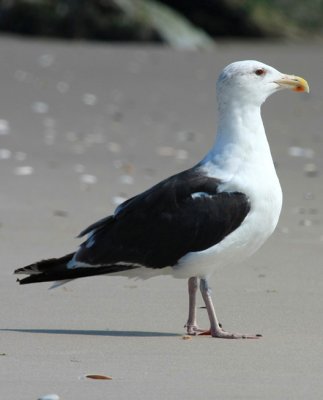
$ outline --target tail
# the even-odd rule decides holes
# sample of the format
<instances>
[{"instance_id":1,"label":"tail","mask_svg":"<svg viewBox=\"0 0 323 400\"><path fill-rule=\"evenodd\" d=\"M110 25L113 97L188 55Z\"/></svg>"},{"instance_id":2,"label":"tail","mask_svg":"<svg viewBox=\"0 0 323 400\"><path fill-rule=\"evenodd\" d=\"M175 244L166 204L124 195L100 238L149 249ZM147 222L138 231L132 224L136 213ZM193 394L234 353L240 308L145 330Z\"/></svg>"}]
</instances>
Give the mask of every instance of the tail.
<instances>
[{"instance_id":1,"label":"tail","mask_svg":"<svg viewBox=\"0 0 323 400\"><path fill-rule=\"evenodd\" d=\"M114 265L95 267L96 266L90 267L68 268L68 264L75 254L76 253L72 253L59 258L54 258L40 261L18 269L13 272L16 274L21 274L30 275L22 279L16 279L21 284L25 284L42 282L61 281L67 281L83 277L106 274L118 272L130 269L137 268L137 266L124 266Z\"/></svg>"}]
</instances>

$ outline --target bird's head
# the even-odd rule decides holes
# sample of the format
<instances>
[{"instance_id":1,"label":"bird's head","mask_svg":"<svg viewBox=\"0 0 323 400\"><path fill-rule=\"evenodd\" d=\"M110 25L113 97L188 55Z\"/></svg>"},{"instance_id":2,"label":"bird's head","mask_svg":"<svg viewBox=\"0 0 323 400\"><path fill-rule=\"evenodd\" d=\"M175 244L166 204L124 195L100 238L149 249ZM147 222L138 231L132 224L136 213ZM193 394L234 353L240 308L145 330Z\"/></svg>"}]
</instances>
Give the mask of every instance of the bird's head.
<instances>
[{"instance_id":1,"label":"bird's head","mask_svg":"<svg viewBox=\"0 0 323 400\"><path fill-rule=\"evenodd\" d=\"M294 75L288 75L280 72L272 67L260 62L251 60L247 60L233 63L224 68L217 82L217 91L218 99L225 103L230 99L235 99L232 101L241 101L260 106L266 99L270 95L279 90L287 88L297 92L309 92L309 86L305 79Z\"/></svg>"}]
</instances>

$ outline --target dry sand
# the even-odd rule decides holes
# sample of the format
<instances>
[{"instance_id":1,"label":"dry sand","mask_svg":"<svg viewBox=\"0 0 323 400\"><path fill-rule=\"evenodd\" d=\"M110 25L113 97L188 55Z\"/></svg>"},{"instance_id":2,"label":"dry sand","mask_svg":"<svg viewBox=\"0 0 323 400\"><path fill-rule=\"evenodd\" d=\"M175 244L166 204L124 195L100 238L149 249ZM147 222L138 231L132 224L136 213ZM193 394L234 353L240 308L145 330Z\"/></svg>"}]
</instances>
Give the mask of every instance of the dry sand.
<instances>
[{"instance_id":1,"label":"dry sand","mask_svg":"<svg viewBox=\"0 0 323 400\"><path fill-rule=\"evenodd\" d=\"M0 44L0 165L1 169L0 218L1 267L0 272L1 327L0 336L0 398L4 400L34 400L47 393L57 393L62 400L145 399L321 399L323 390L323 317L322 221L323 187L323 112L322 49L320 45L304 44L223 43L212 53L177 52L161 48L59 43L2 38ZM52 291L48 290L49 284L18 286L12 273L14 269L41 258L63 255L79 244L74 238L85 226L113 211L117 202L148 187L162 178L186 168L200 159L212 144L216 125L215 80L222 67L231 61L251 58L260 59L287 73L295 73L308 79L312 90L309 96L284 91L269 99L263 110L264 120L284 192L284 208L277 232L257 255L243 264L218 271L213 277L212 284L218 314L226 329L263 334L263 339L252 341L232 341L200 337L182 340L187 309L186 282L165 277L142 281L103 277L79 280ZM89 381L81 378L90 373L105 374L114 378L109 381ZM206 310L200 310L200 325L207 327Z\"/></svg>"}]
</instances>

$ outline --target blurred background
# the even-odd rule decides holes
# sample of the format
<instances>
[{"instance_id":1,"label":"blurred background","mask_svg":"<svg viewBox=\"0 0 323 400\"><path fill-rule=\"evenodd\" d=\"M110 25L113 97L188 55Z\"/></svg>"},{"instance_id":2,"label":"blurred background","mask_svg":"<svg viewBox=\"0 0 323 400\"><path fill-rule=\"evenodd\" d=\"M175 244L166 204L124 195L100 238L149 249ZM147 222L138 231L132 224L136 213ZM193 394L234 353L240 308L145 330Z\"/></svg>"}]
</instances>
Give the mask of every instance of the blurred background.
<instances>
[{"instance_id":1,"label":"blurred background","mask_svg":"<svg viewBox=\"0 0 323 400\"><path fill-rule=\"evenodd\" d=\"M0 31L32 36L58 37L68 39L82 39L102 41L132 41L165 43L177 47L209 46L213 39L222 38L294 38L321 36L323 31L323 0L185 0L30 0L0 0Z\"/></svg>"},{"instance_id":2,"label":"blurred background","mask_svg":"<svg viewBox=\"0 0 323 400\"><path fill-rule=\"evenodd\" d=\"M323 0L0 0L0 304L1 335L0 398L10 400L39 398L41 394L55 391L63 399L150 399L159 400L188 399L222 399L322 399L322 360L323 312L322 246L323 242L323 89L322 68ZM260 252L241 266L233 266L214 275L212 285L217 297L216 304L228 329L260 332L266 337L257 344L239 344L173 339L174 333L183 333L186 308L186 283L166 277L145 282L95 278L79 280L50 292L47 284L18 286L12 270L40 259L60 256L79 246L75 236L88 225L112 212L122 202L170 175L190 167L199 161L213 144L216 128L215 81L222 68L231 62L244 59L260 60L284 72L302 76L310 82L311 94L301 94L284 91L268 99L263 109L263 119L284 194L283 212L276 232ZM113 376L112 385L88 385L78 378L86 373L103 373ZM207 326L207 315L200 310L201 326Z\"/></svg>"}]
</instances>

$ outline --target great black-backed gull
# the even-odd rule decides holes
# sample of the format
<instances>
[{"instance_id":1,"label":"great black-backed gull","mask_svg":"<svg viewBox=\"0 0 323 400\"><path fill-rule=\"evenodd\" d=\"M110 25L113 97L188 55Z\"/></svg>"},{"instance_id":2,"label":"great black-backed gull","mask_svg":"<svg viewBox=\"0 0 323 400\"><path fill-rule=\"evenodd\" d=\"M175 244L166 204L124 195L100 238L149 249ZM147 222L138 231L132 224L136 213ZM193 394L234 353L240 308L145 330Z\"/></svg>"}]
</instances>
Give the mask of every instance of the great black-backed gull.
<instances>
[{"instance_id":1,"label":"great black-backed gull","mask_svg":"<svg viewBox=\"0 0 323 400\"><path fill-rule=\"evenodd\" d=\"M166 179L140 194L122 203L113 214L93 224L81 232L79 237L88 235L77 251L60 258L43 260L16 270L16 274L28 274L29 276L19 280L20 284L48 281L58 281L62 283L76 278L104 274L144 277L148 275L169 274L181 278L188 278L189 304L189 313L186 325L188 335L202 331L197 327L196 314L196 293L199 285L210 320L210 333L213 337L228 338L255 338L260 336L229 333L223 329L216 316L207 279L216 269L242 260L254 253L274 231L280 215L282 203L282 192L276 173L261 116L261 106L269 95L285 88L300 92L309 92L308 84L303 78L284 74L261 62L248 60L233 63L224 68L217 82L217 93L219 117L215 144L203 159L196 166Z\"/></svg>"}]
</instances>

